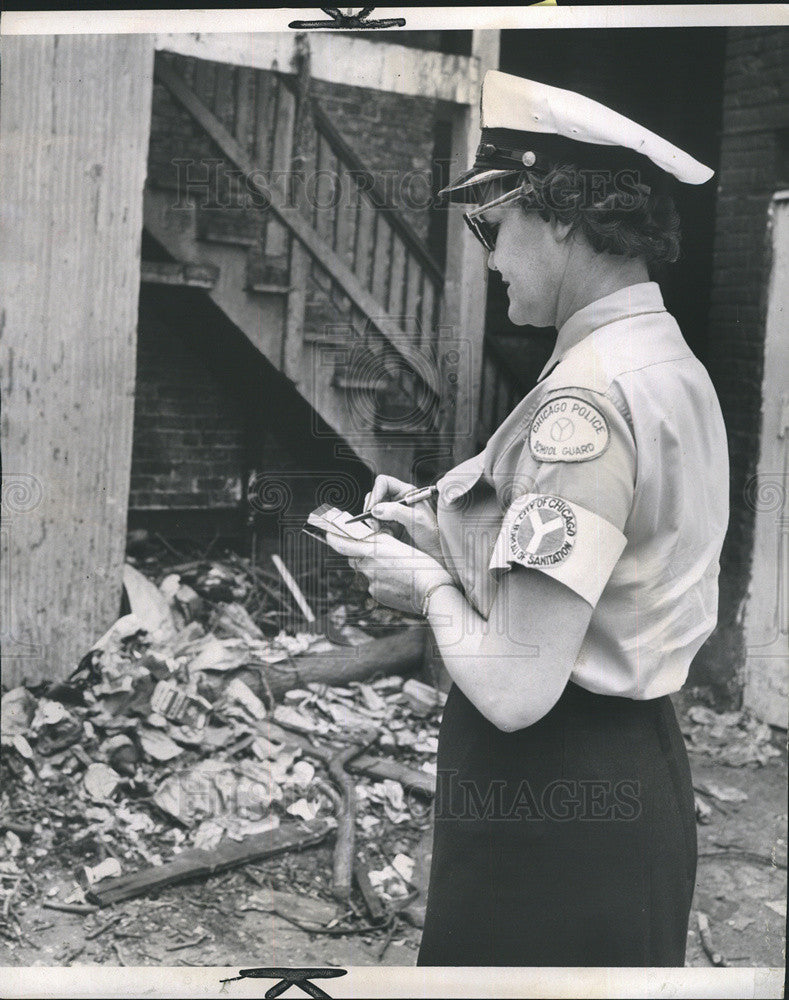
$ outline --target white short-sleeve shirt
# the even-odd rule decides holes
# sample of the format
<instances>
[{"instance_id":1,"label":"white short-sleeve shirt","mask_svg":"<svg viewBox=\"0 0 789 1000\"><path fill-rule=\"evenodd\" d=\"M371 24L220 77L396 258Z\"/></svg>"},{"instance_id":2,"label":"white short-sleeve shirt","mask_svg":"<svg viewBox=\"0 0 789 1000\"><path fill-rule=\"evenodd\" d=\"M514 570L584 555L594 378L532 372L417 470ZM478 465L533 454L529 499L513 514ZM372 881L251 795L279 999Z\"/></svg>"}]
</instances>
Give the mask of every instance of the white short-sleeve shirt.
<instances>
[{"instance_id":1,"label":"white short-sleeve shirt","mask_svg":"<svg viewBox=\"0 0 789 1000\"><path fill-rule=\"evenodd\" d=\"M626 287L575 312L559 330L556 347L537 384L494 433L484 451L449 471L439 482L438 522L446 563L478 612L487 618L502 575L518 566L548 574L580 594L593 608L590 624L570 679L593 692L646 700L678 690L686 679L691 660L716 625L719 557L728 521L728 458L726 436L719 404L707 372L691 352L672 316L666 312L658 286L651 282Z\"/></svg>"}]
</instances>

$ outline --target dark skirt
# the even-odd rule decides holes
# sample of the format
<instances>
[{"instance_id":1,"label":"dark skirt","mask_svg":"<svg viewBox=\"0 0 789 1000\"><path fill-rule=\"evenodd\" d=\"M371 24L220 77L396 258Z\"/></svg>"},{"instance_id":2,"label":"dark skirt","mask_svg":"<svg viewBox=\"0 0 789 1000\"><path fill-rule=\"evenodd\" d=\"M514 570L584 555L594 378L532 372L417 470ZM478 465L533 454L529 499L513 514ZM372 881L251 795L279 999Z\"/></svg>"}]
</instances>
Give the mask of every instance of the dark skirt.
<instances>
[{"instance_id":1,"label":"dark skirt","mask_svg":"<svg viewBox=\"0 0 789 1000\"><path fill-rule=\"evenodd\" d=\"M435 966L684 966L689 915L695 880L697 852L694 800L686 750L669 696L643 701L592 694L570 682L555 707L537 723L516 733L503 733L485 719L454 684L450 690L440 730L434 842L425 925L417 964Z\"/></svg>"}]
</instances>

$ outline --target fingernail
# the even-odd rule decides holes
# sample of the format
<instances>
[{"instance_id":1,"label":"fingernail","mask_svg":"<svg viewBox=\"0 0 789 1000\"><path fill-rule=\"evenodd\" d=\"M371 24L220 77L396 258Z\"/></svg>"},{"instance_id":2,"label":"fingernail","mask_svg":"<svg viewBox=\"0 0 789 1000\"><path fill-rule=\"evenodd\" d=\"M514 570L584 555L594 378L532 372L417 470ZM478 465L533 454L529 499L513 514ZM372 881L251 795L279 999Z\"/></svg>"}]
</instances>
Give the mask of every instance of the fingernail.
<instances>
[{"instance_id":1,"label":"fingernail","mask_svg":"<svg viewBox=\"0 0 789 1000\"><path fill-rule=\"evenodd\" d=\"M376 504L372 509L371 513L375 516L379 516L384 513L383 504Z\"/></svg>"}]
</instances>

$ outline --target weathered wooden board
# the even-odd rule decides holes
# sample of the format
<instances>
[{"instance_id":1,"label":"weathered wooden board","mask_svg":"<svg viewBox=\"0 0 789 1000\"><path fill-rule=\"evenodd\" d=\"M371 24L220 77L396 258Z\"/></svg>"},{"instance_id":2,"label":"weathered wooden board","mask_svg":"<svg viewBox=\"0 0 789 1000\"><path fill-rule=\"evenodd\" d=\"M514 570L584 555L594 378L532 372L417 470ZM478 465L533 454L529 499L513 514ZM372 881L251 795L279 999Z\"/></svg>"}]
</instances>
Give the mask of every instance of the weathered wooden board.
<instances>
[{"instance_id":1,"label":"weathered wooden board","mask_svg":"<svg viewBox=\"0 0 789 1000\"><path fill-rule=\"evenodd\" d=\"M354 252L358 206L359 200L356 185L349 171L343 167L342 163L338 159L338 180L339 200L336 210L336 242L335 249L338 254L353 271L354 268Z\"/></svg>"},{"instance_id":2,"label":"weathered wooden board","mask_svg":"<svg viewBox=\"0 0 789 1000\"><path fill-rule=\"evenodd\" d=\"M404 296L403 327L415 343L419 343L419 333L421 326L419 319L422 289L425 279L424 272L419 269L416 260L409 254L406 258L406 264L404 278L405 295Z\"/></svg>"},{"instance_id":3,"label":"weathered wooden board","mask_svg":"<svg viewBox=\"0 0 789 1000\"><path fill-rule=\"evenodd\" d=\"M236 103L234 132L239 142L248 154L252 154L255 131L255 71L247 67L238 67L236 78Z\"/></svg>"},{"instance_id":4,"label":"weathered wooden board","mask_svg":"<svg viewBox=\"0 0 789 1000\"><path fill-rule=\"evenodd\" d=\"M207 878L218 873L291 850L299 850L319 843L326 838L334 827L326 819L318 818L311 821L284 824L278 828L245 838L238 842L225 839L214 850L193 849L184 851L171 862L134 873L104 880L90 890L89 895L101 907L139 896L194 878Z\"/></svg>"},{"instance_id":5,"label":"weathered wooden board","mask_svg":"<svg viewBox=\"0 0 789 1000\"><path fill-rule=\"evenodd\" d=\"M118 617L126 533L134 402L142 204L152 99L153 41L151 36L128 34L4 36L3 40L0 163L4 203L0 273L0 387L3 397L2 593L3 681L8 685L68 675L89 646Z\"/></svg>"},{"instance_id":6,"label":"weathered wooden board","mask_svg":"<svg viewBox=\"0 0 789 1000\"><path fill-rule=\"evenodd\" d=\"M377 218L377 211L368 196L359 192L354 196L358 198L358 220L355 244L353 269L365 289L370 291L372 284Z\"/></svg>"},{"instance_id":7,"label":"weathered wooden board","mask_svg":"<svg viewBox=\"0 0 789 1000\"><path fill-rule=\"evenodd\" d=\"M356 86L415 96L427 97L474 106L479 103L479 87L483 72L490 64L473 57L446 54L365 39L346 32L310 32L311 77L347 85L351 72ZM248 33L202 31L194 32L164 33L156 36L156 48L215 61L267 70L290 71L297 44L295 32L280 31ZM497 29L474 33L499 37Z\"/></svg>"},{"instance_id":8,"label":"weathered wooden board","mask_svg":"<svg viewBox=\"0 0 789 1000\"><path fill-rule=\"evenodd\" d=\"M404 301L404 286L406 249L402 240L395 236L392 252L391 270L388 293L388 299L386 306L387 312L398 320L398 325L404 330L406 329L403 317Z\"/></svg>"}]
</instances>

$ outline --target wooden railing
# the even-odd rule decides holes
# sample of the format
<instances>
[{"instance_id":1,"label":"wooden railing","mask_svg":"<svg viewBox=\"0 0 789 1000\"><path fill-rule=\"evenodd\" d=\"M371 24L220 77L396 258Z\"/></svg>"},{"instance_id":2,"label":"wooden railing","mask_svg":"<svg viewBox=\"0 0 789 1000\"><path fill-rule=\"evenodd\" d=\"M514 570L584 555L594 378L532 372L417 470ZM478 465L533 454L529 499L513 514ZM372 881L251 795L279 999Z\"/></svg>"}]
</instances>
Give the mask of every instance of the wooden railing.
<instances>
[{"instance_id":1,"label":"wooden railing","mask_svg":"<svg viewBox=\"0 0 789 1000\"><path fill-rule=\"evenodd\" d=\"M344 139L325 112L313 100L312 111L314 133L309 144L315 152L314 167L316 176L327 170L340 194L338 202L321 209L318 204L313 206L313 224L330 237L332 248L343 256L365 286L392 316L401 316L409 332L430 335L438 326L438 314L444 274L419 236L399 211L391 205L363 161ZM292 91L296 91L293 78L283 74L280 79Z\"/></svg>"},{"instance_id":2,"label":"wooden railing","mask_svg":"<svg viewBox=\"0 0 789 1000\"><path fill-rule=\"evenodd\" d=\"M160 53L156 62L156 77L214 141L225 158L241 171L245 185L269 196L269 207L248 213L249 246L257 245L260 261L251 256L253 274L248 287L258 290L274 289L277 272L296 303L301 295L303 312L289 308L289 315L309 339L322 339L346 323L369 348L371 334L383 335L392 350L406 358L420 355L415 374L435 392L438 388L435 370L426 372L426 358L435 362L439 311L443 273L414 229L384 195L357 153L349 146L323 111L310 100L311 120L298 122L295 76L215 63ZM222 240L222 213L210 212L200 236ZM294 141L305 156L294 162ZM299 253L306 257L306 265L294 269Z\"/></svg>"},{"instance_id":3,"label":"wooden railing","mask_svg":"<svg viewBox=\"0 0 789 1000\"><path fill-rule=\"evenodd\" d=\"M482 448L495 430L523 397L526 393L527 389L512 372L511 365L501 352L493 338L486 336L483 343L483 357L479 393L479 421L476 430L476 445L478 449Z\"/></svg>"}]
</instances>

